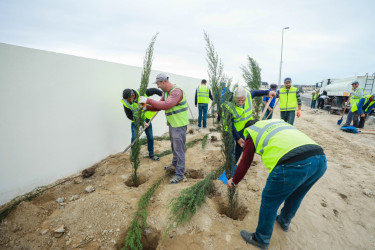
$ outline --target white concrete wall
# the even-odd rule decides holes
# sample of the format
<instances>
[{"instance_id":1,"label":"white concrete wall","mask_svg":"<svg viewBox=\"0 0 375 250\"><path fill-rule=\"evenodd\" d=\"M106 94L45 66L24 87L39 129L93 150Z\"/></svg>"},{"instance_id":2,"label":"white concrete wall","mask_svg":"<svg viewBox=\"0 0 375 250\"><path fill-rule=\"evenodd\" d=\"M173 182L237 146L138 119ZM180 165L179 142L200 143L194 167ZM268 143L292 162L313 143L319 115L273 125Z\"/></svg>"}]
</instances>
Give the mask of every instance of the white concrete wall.
<instances>
[{"instance_id":1,"label":"white concrete wall","mask_svg":"<svg viewBox=\"0 0 375 250\"><path fill-rule=\"evenodd\" d=\"M36 187L45 185L89 167L109 155L122 151L130 142L130 121L126 118L121 102L123 88L139 88L142 68L44 51L4 44L0 43L0 200L1 205L15 197L30 191ZM195 88L202 80L168 73L171 82L179 85L185 90L192 110L196 119L197 112L194 106L194 100ZM164 112L160 113L153 123L154 135L159 135L167 131ZM152 84L158 71L152 71L149 87L153 87Z\"/></svg>"}]
</instances>

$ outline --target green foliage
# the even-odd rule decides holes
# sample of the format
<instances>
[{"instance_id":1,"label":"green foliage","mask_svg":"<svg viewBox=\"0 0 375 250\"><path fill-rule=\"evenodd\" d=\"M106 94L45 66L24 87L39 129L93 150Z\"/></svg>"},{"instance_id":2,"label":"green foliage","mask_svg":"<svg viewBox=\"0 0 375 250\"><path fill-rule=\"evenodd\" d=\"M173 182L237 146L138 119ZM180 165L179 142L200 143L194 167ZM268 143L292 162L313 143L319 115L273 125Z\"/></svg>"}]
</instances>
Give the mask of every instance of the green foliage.
<instances>
[{"instance_id":1,"label":"green foliage","mask_svg":"<svg viewBox=\"0 0 375 250\"><path fill-rule=\"evenodd\" d=\"M199 139L196 139L185 144L185 150L189 149L190 148L200 141L204 140L201 138L197 138ZM172 152L171 150L166 150L158 154L155 154L159 157L162 157L173 153Z\"/></svg>"},{"instance_id":2,"label":"green foliage","mask_svg":"<svg viewBox=\"0 0 375 250\"><path fill-rule=\"evenodd\" d=\"M172 199L168 207L170 209L167 227L166 231L164 233L163 239L174 229L190 220L196 212L198 208L200 208L205 201L205 197L211 192L213 185L213 180L215 180L221 175L225 168L221 167L209 173L204 179L189 187L181 191L180 195L176 198Z\"/></svg>"},{"instance_id":3,"label":"green foliage","mask_svg":"<svg viewBox=\"0 0 375 250\"><path fill-rule=\"evenodd\" d=\"M211 105L217 105L217 106L219 110L219 105L221 102L221 94L217 95L217 93L221 93L222 88L220 84L223 80L222 78L223 76L223 65L216 52L213 44L210 40L209 36L205 31L204 33L204 38L206 42L206 52L207 56L206 60L208 64L208 69L209 81L211 84L211 90L213 97L213 104Z\"/></svg>"},{"instance_id":4,"label":"green foliage","mask_svg":"<svg viewBox=\"0 0 375 250\"><path fill-rule=\"evenodd\" d=\"M207 134L203 137L202 142L202 149L204 149L206 145L208 136L208 134Z\"/></svg>"},{"instance_id":5,"label":"green foliage","mask_svg":"<svg viewBox=\"0 0 375 250\"><path fill-rule=\"evenodd\" d=\"M256 90L260 89L261 83L261 70L259 66L255 60L249 56L248 57L248 62L246 65L242 65L241 67L243 79L244 79L248 86L251 90ZM262 101L262 98L254 98L253 103L253 110L254 118L258 120L261 113L262 106L261 108Z\"/></svg>"},{"instance_id":6,"label":"green foliage","mask_svg":"<svg viewBox=\"0 0 375 250\"><path fill-rule=\"evenodd\" d=\"M233 116L231 108L234 106L234 103L225 102L225 105L223 105L223 117L222 115L223 129L221 133L222 135L222 139L223 143L221 149L222 147L222 152L224 156L225 161L224 163L224 167L227 179L229 179L233 177L234 168L235 164L235 160L232 152L234 147L235 147L234 142L233 136L231 128L232 128L232 122ZM229 214L230 217L233 218L235 208L237 207L237 201L238 193L236 192L236 188L232 188L232 189L228 187Z\"/></svg>"},{"instance_id":7,"label":"green foliage","mask_svg":"<svg viewBox=\"0 0 375 250\"><path fill-rule=\"evenodd\" d=\"M159 187L162 182L168 175L164 175L157 180L147 191L145 194L143 194L138 203L138 207L136 212L135 212L129 229L127 235L125 239L125 245L122 249L138 250L142 250L141 238L142 240L142 232L146 227L146 222L148 213L147 212L148 205L151 198L154 194L156 189Z\"/></svg>"},{"instance_id":8,"label":"green foliage","mask_svg":"<svg viewBox=\"0 0 375 250\"><path fill-rule=\"evenodd\" d=\"M147 50L146 49L146 54L144 60L144 65L141 80L141 84L139 90L140 95L143 96L146 92L149 80L149 76L150 76L153 57L153 49L158 33L152 39L150 44ZM139 140L137 140L132 147L131 152L131 160L133 168L132 175L132 179L135 185L138 186L138 181L137 170L140 164L140 153L141 145ZM141 127L144 127L145 119L143 110L139 107L133 111L133 115L134 123L136 127L136 138L140 138L140 131Z\"/></svg>"},{"instance_id":9,"label":"green foliage","mask_svg":"<svg viewBox=\"0 0 375 250\"><path fill-rule=\"evenodd\" d=\"M155 154L156 156L161 157L171 154L172 154L172 150L166 150L158 154Z\"/></svg>"},{"instance_id":10,"label":"green foliage","mask_svg":"<svg viewBox=\"0 0 375 250\"><path fill-rule=\"evenodd\" d=\"M158 137L154 137L154 141L161 141L168 140L169 142L170 138L169 136L160 136ZM147 138L141 138L140 140L139 138L139 143L142 145L146 145L147 143Z\"/></svg>"},{"instance_id":11,"label":"green foliage","mask_svg":"<svg viewBox=\"0 0 375 250\"><path fill-rule=\"evenodd\" d=\"M9 203L13 204L9 206L4 209L0 212L0 222L1 224L2 220L6 218L21 202L26 201L30 201L37 197L39 195L46 190L47 190L47 188L43 186L44 187L39 187L30 192L23 195L15 198Z\"/></svg>"}]
</instances>

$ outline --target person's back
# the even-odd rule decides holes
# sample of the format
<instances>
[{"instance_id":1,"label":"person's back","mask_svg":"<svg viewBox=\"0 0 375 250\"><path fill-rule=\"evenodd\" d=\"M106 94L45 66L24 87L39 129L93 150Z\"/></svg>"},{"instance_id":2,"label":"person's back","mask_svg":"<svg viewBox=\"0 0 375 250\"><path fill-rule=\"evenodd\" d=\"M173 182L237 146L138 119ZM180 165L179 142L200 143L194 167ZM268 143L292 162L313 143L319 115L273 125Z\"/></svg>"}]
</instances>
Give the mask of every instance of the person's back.
<instances>
[{"instance_id":1,"label":"person's back","mask_svg":"<svg viewBox=\"0 0 375 250\"><path fill-rule=\"evenodd\" d=\"M195 94L195 104L196 108L198 105L198 125L197 129L199 130L201 128L202 120L203 118L203 128L206 128L207 124L207 115L209 99L213 100L210 89L209 88L206 84L208 82L204 79L202 79L201 83L197 88Z\"/></svg>"},{"instance_id":2,"label":"person's back","mask_svg":"<svg viewBox=\"0 0 375 250\"><path fill-rule=\"evenodd\" d=\"M246 242L263 249L267 249L270 243L274 225L276 220L283 231L288 232L290 224L306 194L311 188L323 175L327 168L327 161L322 148L308 136L289 124L281 120L267 120L257 121L253 120L245 130L245 134L246 138L243 155L233 177L227 181L228 188L232 188L236 185L243 179L251 165L254 158L254 153L261 155L263 164L270 170L267 181L262 193L262 197L259 214L258 224L255 233L243 230L239 233ZM284 204L279 214L276 213L283 202Z\"/></svg>"}]
</instances>

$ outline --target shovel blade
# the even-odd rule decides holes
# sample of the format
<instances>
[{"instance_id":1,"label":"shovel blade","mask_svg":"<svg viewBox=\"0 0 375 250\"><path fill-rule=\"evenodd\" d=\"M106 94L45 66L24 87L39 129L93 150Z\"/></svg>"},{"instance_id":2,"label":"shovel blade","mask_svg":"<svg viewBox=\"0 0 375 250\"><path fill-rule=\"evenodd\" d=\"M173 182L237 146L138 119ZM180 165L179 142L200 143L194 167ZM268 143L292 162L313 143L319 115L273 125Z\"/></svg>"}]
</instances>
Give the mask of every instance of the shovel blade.
<instances>
[{"instance_id":1,"label":"shovel blade","mask_svg":"<svg viewBox=\"0 0 375 250\"><path fill-rule=\"evenodd\" d=\"M341 124L343 120L342 116L337 122L338 125L342 125Z\"/></svg>"}]
</instances>

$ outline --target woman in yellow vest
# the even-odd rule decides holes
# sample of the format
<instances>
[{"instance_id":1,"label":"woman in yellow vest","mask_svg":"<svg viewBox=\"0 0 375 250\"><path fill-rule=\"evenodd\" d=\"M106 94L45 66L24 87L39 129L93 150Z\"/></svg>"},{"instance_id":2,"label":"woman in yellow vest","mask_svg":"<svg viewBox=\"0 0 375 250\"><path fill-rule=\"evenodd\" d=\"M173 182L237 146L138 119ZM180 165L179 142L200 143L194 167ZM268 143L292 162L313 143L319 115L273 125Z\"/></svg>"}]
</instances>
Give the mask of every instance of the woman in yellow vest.
<instances>
[{"instance_id":1,"label":"woman in yellow vest","mask_svg":"<svg viewBox=\"0 0 375 250\"><path fill-rule=\"evenodd\" d=\"M131 130L132 134L131 143L136 139L136 127L133 121L133 111L139 108L139 104L138 103L140 95L137 90L129 89L125 89L123 92L123 98L121 101L123 105L125 113L127 117L131 122ZM149 156L152 160L156 161L160 160L158 156L154 155L154 140L153 135L152 124L150 123L149 127L145 128L145 132L147 139L147 141ZM146 90L146 96L158 95L161 96L163 92L155 88L150 88ZM146 122L147 124L155 114L155 112L147 111L144 113Z\"/></svg>"},{"instance_id":2,"label":"woman in yellow vest","mask_svg":"<svg viewBox=\"0 0 375 250\"><path fill-rule=\"evenodd\" d=\"M209 99L213 100L213 98L210 90L208 86L206 84L207 82L204 78L201 82L201 85L197 87L195 95L195 107L199 106L198 107L198 114L199 112L198 119L198 131L201 127L203 117L203 128L206 128L207 114L208 109Z\"/></svg>"},{"instance_id":3,"label":"woman in yellow vest","mask_svg":"<svg viewBox=\"0 0 375 250\"><path fill-rule=\"evenodd\" d=\"M290 77L288 77L284 79L284 87L279 90L278 92L278 96L280 99L280 117L286 122L287 122L292 125L294 124L295 114L298 105L297 117L301 117L301 100L299 92L297 88L293 87L292 86L292 81Z\"/></svg>"},{"instance_id":4,"label":"woman in yellow vest","mask_svg":"<svg viewBox=\"0 0 375 250\"><path fill-rule=\"evenodd\" d=\"M258 225L254 233L243 230L239 233L245 241L262 249L267 249L269 245L273 230L275 219L283 231L287 232L292 219L295 215L304 197L314 184L322 177L326 170L327 166L327 161L322 148L313 140L290 124L278 119L273 120L265 120L259 121L253 120L249 122L250 126L245 129L245 136L246 140L242 157L240 162L233 177L227 181L227 185L231 188L239 183L244 177L251 165L255 153L261 155L263 164L269 169L269 175L265 186L262 193L262 197L259 214ZM277 214L279 206L284 202L284 205L279 214Z\"/></svg>"},{"instance_id":5,"label":"woman in yellow vest","mask_svg":"<svg viewBox=\"0 0 375 250\"><path fill-rule=\"evenodd\" d=\"M175 184L180 182L184 179L185 167L185 149L187 124L189 124L188 113L188 108L185 94L183 90L169 81L169 77L162 73L157 75L155 84L163 91L163 96L159 101L144 97L140 98L139 102L145 106L147 103L147 110L154 111L165 110L165 113L169 130L173 155L172 163L164 168L166 169L173 166L177 174L170 180L169 184Z\"/></svg>"}]
</instances>

